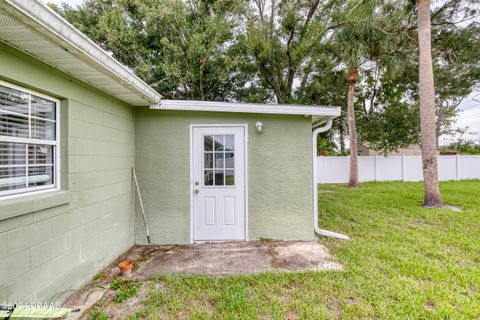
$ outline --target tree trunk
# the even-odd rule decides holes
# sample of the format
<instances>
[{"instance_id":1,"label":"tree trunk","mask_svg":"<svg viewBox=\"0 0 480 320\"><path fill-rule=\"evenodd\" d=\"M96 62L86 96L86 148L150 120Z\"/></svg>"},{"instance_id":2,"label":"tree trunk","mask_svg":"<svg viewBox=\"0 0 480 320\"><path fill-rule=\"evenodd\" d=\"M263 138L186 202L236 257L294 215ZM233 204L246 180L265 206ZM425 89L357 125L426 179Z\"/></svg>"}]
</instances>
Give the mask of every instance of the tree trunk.
<instances>
[{"instance_id":1,"label":"tree trunk","mask_svg":"<svg viewBox=\"0 0 480 320\"><path fill-rule=\"evenodd\" d=\"M420 107L421 142L425 196L425 206L441 206L442 202L439 187L437 162L436 131L435 94L431 50L431 35L430 0L418 0L418 31L419 53L419 85Z\"/></svg>"},{"instance_id":2,"label":"tree trunk","mask_svg":"<svg viewBox=\"0 0 480 320\"><path fill-rule=\"evenodd\" d=\"M339 127L340 151L343 155L345 152L345 136L344 127L343 118L342 116L338 118L339 123Z\"/></svg>"},{"instance_id":3,"label":"tree trunk","mask_svg":"<svg viewBox=\"0 0 480 320\"><path fill-rule=\"evenodd\" d=\"M347 78L348 83L347 100L348 127L349 131L350 145L350 174L348 186L351 187L358 187L358 171L357 138L355 117L354 106L354 92L356 83L358 79L358 68L349 68Z\"/></svg>"},{"instance_id":4,"label":"tree trunk","mask_svg":"<svg viewBox=\"0 0 480 320\"><path fill-rule=\"evenodd\" d=\"M268 75L263 76L265 77L264 78L267 83L273 90L278 104L282 104L283 103L283 99L281 90L278 77L274 72L276 71L273 71L273 73L270 78Z\"/></svg>"}]
</instances>

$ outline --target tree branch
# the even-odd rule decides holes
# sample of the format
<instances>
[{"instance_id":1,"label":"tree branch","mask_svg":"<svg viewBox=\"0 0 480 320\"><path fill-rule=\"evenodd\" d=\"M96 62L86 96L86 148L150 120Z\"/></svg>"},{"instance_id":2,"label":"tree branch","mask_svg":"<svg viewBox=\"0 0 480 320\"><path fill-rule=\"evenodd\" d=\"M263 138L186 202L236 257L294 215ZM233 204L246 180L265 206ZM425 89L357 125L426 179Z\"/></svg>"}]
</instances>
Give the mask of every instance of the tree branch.
<instances>
[{"instance_id":1,"label":"tree branch","mask_svg":"<svg viewBox=\"0 0 480 320\"><path fill-rule=\"evenodd\" d=\"M288 40L287 41L287 52L288 62L287 83L287 95L290 97L293 84L294 75L296 70L291 52L291 44L294 36L295 30L294 28L291 28Z\"/></svg>"}]
</instances>

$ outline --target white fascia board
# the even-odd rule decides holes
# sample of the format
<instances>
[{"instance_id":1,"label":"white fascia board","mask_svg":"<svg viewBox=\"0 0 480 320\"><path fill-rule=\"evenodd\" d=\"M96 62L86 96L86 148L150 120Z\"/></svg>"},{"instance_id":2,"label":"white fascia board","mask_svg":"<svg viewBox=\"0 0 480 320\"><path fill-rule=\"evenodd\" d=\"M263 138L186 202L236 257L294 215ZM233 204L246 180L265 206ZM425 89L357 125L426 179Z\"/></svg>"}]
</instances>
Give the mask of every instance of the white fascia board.
<instances>
[{"instance_id":1,"label":"white fascia board","mask_svg":"<svg viewBox=\"0 0 480 320\"><path fill-rule=\"evenodd\" d=\"M298 115L311 116L316 120L325 118L334 118L340 116L340 108L338 107L292 105L270 104L256 104L229 102L216 102L200 101L178 100L162 100L159 104L153 105L149 108L160 110L198 111L221 112L250 113L271 114Z\"/></svg>"},{"instance_id":2,"label":"white fascia board","mask_svg":"<svg viewBox=\"0 0 480 320\"><path fill-rule=\"evenodd\" d=\"M98 70L112 76L121 83L152 104L157 103L161 101L161 95L138 77L126 67L112 57L110 55L45 4L37 0L0 0L0 6L4 8L8 13L19 19L24 23L29 25L46 37L60 45L81 59L93 66Z\"/></svg>"}]
</instances>

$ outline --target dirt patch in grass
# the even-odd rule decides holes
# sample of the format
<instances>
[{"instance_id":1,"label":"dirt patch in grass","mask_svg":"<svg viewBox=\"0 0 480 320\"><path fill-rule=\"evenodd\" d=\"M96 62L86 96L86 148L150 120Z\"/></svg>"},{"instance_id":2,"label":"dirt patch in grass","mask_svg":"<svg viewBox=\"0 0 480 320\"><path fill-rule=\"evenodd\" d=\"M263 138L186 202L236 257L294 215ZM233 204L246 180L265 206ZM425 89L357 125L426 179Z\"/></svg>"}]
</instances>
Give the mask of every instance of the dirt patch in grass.
<instances>
[{"instance_id":1,"label":"dirt patch in grass","mask_svg":"<svg viewBox=\"0 0 480 320\"><path fill-rule=\"evenodd\" d=\"M423 206L424 208L431 209L443 209L450 210L456 212L460 212L464 210L464 209L458 206L445 204L443 204L439 206Z\"/></svg>"},{"instance_id":2,"label":"dirt patch in grass","mask_svg":"<svg viewBox=\"0 0 480 320\"><path fill-rule=\"evenodd\" d=\"M464 209L460 207L457 206L444 204L444 205L441 206L442 209L446 209L456 212L460 212L464 211Z\"/></svg>"},{"instance_id":3,"label":"dirt patch in grass","mask_svg":"<svg viewBox=\"0 0 480 320\"><path fill-rule=\"evenodd\" d=\"M111 287L105 293L100 301L92 308L83 313L81 319L95 320L112 319L134 319L143 317L145 307L144 302L150 290L151 282L147 281L130 281L129 283L123 282L126 280L117 280L113 282Z\"/></svg>"}]
</instances>

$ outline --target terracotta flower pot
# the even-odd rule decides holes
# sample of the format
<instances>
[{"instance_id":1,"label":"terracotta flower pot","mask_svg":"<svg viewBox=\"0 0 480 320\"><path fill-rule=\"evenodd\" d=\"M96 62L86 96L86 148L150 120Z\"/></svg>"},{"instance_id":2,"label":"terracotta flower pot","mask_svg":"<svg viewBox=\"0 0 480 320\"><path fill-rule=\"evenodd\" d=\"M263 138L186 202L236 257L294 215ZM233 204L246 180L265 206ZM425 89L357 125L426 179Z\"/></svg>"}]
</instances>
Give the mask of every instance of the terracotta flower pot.
<instances>
[{"instance_id":1,"label":"terracotta flower pot","mask_svg":"<svg viewBox=\"0 0 480 320\"><path fill-rule=\"evenodd\" d=\"M118 265L122 275L125 276L129 276L133 267L133 261L129 260L125 260L127 261L123 261Z\"/></svg>"}]
</instances>

